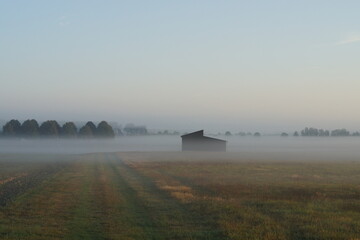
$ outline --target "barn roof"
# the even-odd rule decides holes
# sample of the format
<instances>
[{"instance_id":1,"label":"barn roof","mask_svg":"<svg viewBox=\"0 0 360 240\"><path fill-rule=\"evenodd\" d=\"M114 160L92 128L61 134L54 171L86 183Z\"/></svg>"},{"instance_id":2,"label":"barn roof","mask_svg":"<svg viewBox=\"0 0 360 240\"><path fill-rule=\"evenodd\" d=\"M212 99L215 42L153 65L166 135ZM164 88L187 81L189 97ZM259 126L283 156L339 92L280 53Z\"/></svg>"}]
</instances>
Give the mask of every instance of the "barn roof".
<instances>
[{"instance_id":1,"label":"barn roof","mask_svg":"<svg viewBox=\"0 0 360 240\"><path fill-rule=\"evenodd\" d=\"M187 134L185 134L181 136L182 138L185 137L203 137L204 133L204 130L201 130Z\"/></svg>"},{"instance_id":2,"label":"barn roof","mask_svg":"<svg viewBox=\"0 0 360 240\"><path fill-rule=\"evenodd\" d=\"M220 139L204 136L204 130L201 130L197 131L187 134L181 136L181 137L186 139L186 138L190 139L194 138L192 139L206 139L210 140L223 142L227 142L227 141Z\"/></svg>"}]
</instances>

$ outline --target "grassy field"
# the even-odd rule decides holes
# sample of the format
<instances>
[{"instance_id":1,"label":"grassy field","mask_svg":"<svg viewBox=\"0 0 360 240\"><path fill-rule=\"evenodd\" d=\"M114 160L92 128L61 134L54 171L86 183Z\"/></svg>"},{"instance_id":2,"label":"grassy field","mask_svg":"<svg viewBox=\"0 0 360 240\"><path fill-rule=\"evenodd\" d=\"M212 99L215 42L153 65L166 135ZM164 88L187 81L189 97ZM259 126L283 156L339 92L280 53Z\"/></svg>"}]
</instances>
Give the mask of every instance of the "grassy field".
<instances>
[{"instance_id":1,"label":"grassy field","mask_svg":"<svg viewBox=\"0 0 360 240\"><path fill-rule=\"evenodd\" d=\"M303 161L299 159L287 161L282 158L269 159L264 157L257 159L227 154L151 153L99 153L82 155L0 155L0 239L254 239L360 239L360 161Z\"/></svg>"}]
</instances>

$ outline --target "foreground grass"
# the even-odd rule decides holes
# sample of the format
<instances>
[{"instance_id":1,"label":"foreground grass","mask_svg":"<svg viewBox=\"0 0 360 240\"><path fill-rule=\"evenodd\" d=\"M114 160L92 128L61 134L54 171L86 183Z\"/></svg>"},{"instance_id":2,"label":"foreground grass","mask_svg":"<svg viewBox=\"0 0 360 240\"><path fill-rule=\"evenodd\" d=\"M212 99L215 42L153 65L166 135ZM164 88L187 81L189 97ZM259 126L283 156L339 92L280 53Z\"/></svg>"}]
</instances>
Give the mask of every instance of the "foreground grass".
<instances>
[{"instance_id":1,"label":"foreground grass","mask_svg":"<svg viewBox=\"0 0 360 240\"><path fill-rule=\"evenodd\" d=\"M180 157L171 161L147 156L143 161L137 161L139 157L133 154L128 154L123 158L128 159L128 165L155 181L159 188L167 192L171 196L202 212L208 218L213 218L224 232L226 239L360 239L360 164L356 162L298 162L220 161L189 161Z\"/></svg>"},{"instance_id":2,"label":"foreground grass","mask_svg":"<svg viewBox=\"0 0 360 240\"><path fill-rule=\"evenodd\" d=\"M6 239L300 239L360 239L360 164L356 162L313 162L241 161L218 161L196 156L191 159L179 153L176 158L174 154L106 153L98 153L57 159L56 161L34 161L29 166L28 161L20 161L25 156L13 157L11 162L0 158L0 196L4 197L4 203L0 208L0 239ZM14 194L7 198L9 189L14 189Z\"/></svg>"},{"instance_id":3,"label":"foreground grass","mask_svg":"<svg viewBox=\"0 0 360 240\"><path fill-rule=\"evenodd\" d=\"M0 235L2 239L218 239L222 237L221 232L200 215L189 214L187 207L182 203L171 197L165 192L158 188L153 181L130 168L116 154L96 154L78 157L65 168L40 184L29 189L9 204L1 208L0 217Z\"/></svg>"}]
</instances>

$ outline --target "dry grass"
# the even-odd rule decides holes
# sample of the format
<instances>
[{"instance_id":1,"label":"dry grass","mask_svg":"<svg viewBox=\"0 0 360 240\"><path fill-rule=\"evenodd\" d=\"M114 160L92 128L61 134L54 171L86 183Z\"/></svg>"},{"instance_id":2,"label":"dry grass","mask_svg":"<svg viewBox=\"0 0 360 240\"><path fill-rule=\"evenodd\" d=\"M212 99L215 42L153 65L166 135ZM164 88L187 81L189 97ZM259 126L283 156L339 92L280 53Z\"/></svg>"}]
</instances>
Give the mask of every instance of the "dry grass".
<instances>
[{"instance_id":1,"label":"dry grass","mask_svg":"<svg viewBox=\"0 0 360 240\"><path fill-rule=\"evenodd\" d=\"M10 177L0 180L0 185L13 181L21 177L27 176L29 174L25 173L20 173L15 176Z\"/></svg>"},{"instance_id":2,"label":"dry grass","mask_svg":"<svg viewBox=\"0 0 360 240\"><path fill-rule=\"evenodd\" d=\"M158 159L159 154L147 155L142 162L141 153L131 153L131 158L127 158L128 152L123 156L128 160L127 164L155 181L159 189L167 192L170 196L179 201L190 204L201 210L205 216L217 219L218 227L225 232L228 239L357 239L360 235L360 202L360 162L316 161L312 162L306 161L247 161L243 159L227 161L217 161L213 158L208 161L204 160L203 156L199 158L192 156L192 161L184 158L184 154L180 154L172 160L165 160L169 154L166 153Z\"/></svg>"},{"instance_id":3,"label":"dry grass","mask_svg":"<svg viewBox=\"0 0 360 240\"><path fill-rule=\"evenodd\" d=\"M360 239L360 162L252 161L246 159L235 160L235 156L225 157L226 161L215 160L222 155L171 153L118 153L116 154L89 154L80 156L68 163L67 167L58 172L50 173L49 177L38 184L15 196L12 202L0 208L0 239L7 239L232 239L277 239L310 239ZM40 163L25 171L29 165L1 163L0 178L0 195L4 185L21 180L32 180L25 175L53 166L48 162Z\"/></svg>"}]
</instances>

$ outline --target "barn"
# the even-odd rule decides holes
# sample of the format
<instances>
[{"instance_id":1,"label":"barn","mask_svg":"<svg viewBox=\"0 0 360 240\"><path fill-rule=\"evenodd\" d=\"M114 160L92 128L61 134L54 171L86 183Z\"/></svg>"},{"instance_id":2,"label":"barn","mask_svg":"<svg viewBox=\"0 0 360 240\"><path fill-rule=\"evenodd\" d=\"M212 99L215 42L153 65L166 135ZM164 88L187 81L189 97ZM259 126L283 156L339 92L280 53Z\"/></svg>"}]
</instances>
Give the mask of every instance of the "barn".
<instances>
[{"instance_id":1,"label":"barn","mask_svg":"<svg viewBox=\"0 0 360 240\"><path fill-rule=\"evenodd\" d=\"M187 134L181 136L182 140L182 151L221 151L225 152L226 150L226 143L228 143L224 140L204 136L204 132L205 131L202 130Z\"/></svg>"}]
</instances>

